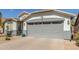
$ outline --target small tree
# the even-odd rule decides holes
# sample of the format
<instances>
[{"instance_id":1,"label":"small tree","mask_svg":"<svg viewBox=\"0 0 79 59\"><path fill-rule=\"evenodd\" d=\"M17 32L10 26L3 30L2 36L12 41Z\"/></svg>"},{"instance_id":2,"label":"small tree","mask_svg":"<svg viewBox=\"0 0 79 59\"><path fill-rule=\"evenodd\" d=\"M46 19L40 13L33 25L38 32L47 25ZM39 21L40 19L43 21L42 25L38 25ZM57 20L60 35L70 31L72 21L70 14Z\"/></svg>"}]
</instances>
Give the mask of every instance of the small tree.
<instances>
[{"instance_id":1,"label":"small tree","mask_svg":"<svg viewBox=\"0 0 79 59\"><path fill-rule=\"evenodd\" d=\"M75 35L76 45L79 46L79 33L78 31Z\"/></svg>"},{"instance_id":2,"label":"small tree","mask_svg":"<svg viewBox=\"0 0 79 59\"><path fill-rule=\"evenodd\" d=\"M2 26L2 13L0 11L0 26Z\"/></svg>"}]
</instances>

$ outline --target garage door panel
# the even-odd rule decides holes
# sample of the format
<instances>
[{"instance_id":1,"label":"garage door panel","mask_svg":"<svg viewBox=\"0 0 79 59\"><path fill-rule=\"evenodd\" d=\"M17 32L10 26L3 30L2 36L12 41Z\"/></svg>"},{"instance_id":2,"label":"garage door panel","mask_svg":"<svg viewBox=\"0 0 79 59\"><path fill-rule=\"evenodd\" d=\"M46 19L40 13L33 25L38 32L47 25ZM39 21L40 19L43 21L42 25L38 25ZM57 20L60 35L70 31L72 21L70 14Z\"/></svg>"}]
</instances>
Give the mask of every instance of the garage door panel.
<instances>
[{"instance_id":1,"label":"garage door panel","mask_svg":"<svg viewBox=\"0 0 79 59\"><path fill-rule=\"evenodd\" d=\"M50 31L55 32L63 31L62 27L64 26L61 24L45 24L47 25L42 25L42 29L45 31L48 30L46 31L50 30L48 31L52 32ZM62 28L59 28L60 27Z\"/></svg>"},{"instance_id":2,"label":"garage door panel","mask_svg":"<svg viewBox=\"0 0 79 59\"><path fill-rule=\"evenodd\" d=\"M28 25L28 35L31 36L39 37L52 38L63 38L64 37L63 34L63 23L59 24L46 24L34 25Z\"/></svg>"}]
</instances>

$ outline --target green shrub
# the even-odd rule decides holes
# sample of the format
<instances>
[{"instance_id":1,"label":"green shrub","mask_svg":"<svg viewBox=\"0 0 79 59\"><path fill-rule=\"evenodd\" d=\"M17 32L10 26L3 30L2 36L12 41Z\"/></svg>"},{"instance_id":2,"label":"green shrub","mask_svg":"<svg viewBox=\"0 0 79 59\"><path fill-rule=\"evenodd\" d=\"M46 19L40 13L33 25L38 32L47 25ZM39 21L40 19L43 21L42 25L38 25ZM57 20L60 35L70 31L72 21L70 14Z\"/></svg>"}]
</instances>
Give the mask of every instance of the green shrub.
<instances>
[{"instance_id":1,"label":"green shrub","mask_svg":"<svg viewBox=\"0 0 79 59\"><path fill-rule=\"evenodd\" d=\"M10 37L12 36L7 35L6 36L5 40L11 40Z\"/></svg>"},{"instance_id":2,"label":"green shrub","mask_svg":"<svg viewBox=\"0 0 79 59\"><path fill-rule=\"evenodd\" d=\"M7 34L8 37L12 37L12 32L10 31L8 31Z\"/></svg>"}]
</instances>

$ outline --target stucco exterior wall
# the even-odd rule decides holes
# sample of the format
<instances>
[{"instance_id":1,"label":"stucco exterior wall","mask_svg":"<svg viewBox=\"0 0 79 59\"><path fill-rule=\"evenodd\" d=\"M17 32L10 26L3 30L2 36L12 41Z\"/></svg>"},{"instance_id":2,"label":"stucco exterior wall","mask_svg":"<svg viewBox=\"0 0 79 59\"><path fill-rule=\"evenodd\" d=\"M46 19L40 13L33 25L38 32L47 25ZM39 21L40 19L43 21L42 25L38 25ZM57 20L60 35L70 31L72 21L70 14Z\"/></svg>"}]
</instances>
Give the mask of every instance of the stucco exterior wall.
<instances>
[{"instance_id":1,"label":"stucco exterior wall","mask_svg":"<svg viewBox=\"0 0 79 59\"><path fill-rule=\"evenodd\" d=\"M33 17L31 16L32 17L28 19L28 22L27 20L23 22L27 22L25 23L30 22L34 22L47 21L53 21L51 20L56 21L56 19L55 20L50 18L54 18L63 18L64 22L63 25L62 29L63 27L63 31L61 33L63 32L63 35L62 35L64 39L71 39L71 26L70 17L68 16L64 16L59 14L55 12L56 13L52 12L47 13L49 12L42 14L37 15L39 14L33 15ZM49 18L48 20L44 19L46 18ZM42 29L38 26L39 28L37 29ZM49 24L47 27L50 26ZM29 35L28 36L30 35L27 33L25 33ZM57 20L58 22L58 19ZM55 25L54 24L54 26L55 26ZM24 26L23 25L23 27L24 27ZM53 26L53 28L54 28L54 27ZM29 29L27 31L30 29L26 28ZM24 29L24 31L25 31L25 30ZM49 31L50 31L50 30L49 29ZM49 33L48 34L49 36ZM52 33L51 34L52 36ZM59 34L59 33L58 32L58 34ZM40 35L41 35L41 34L40 33Z\"/></svg>"},{"instance_id":2,"label":"stucco exterior wall","mask_svg":"<svg viewBox=\"0 0 79 59\"><path fill-rule=\"evenodd\" d=\"M27 24L26 22L23 22L23 32L22 30L23 34L27 35L27 29L28 31Z\"/></svg>"},{"instance_id":3,"label":"stucco exterior wall","mask_svg":"<svg viewBox=\"0 0 79 59\"><path fill-rule=\"evenodd\" d=\"M12 31L12 35L16 35L17 31L17 23L16 22L12 22L8 25L10 25L9 29L10 27L10 31ZM5 22L4 27L4 33L7 34L7 30L8 22Z\"/></svg>"}]
</instances>

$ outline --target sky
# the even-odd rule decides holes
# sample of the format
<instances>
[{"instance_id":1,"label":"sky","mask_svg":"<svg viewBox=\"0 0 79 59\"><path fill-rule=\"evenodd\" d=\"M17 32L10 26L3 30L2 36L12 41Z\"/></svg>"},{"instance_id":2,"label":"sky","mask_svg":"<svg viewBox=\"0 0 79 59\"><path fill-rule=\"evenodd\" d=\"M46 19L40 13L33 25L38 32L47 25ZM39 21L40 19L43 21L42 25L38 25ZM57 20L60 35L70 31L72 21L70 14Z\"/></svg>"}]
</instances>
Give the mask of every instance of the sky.
<instances>
[{"instance_id":1,"label":"sky","mask_svg":"<svg viewBox=\"0 0 79 59\"><path fill-rule=\"evenodd\" d=\"M17 18L17 17L21 12L25 11L30 13L36 11L43 10L41 9L0 9L1 14L2 12L2 17L4 18L8 18L12 17ZM71 13L76 14L78 14L79 10L79 9L58 9L60 10Z\"/></svg>"}]
</instances>

